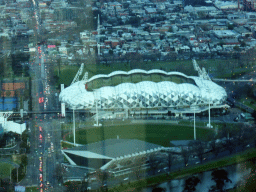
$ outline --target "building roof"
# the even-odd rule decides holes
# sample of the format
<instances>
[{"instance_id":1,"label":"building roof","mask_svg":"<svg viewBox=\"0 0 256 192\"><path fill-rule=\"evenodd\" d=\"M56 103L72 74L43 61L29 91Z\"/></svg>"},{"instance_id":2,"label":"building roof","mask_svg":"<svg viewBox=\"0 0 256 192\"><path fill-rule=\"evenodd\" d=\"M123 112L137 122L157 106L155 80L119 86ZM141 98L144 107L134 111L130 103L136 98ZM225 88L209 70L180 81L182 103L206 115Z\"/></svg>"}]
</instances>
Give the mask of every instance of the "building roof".
<instances>
[{"instance_id":1,"label":"building roof","mask_svg":"<svg viewBox=\"0 0 256 192\"><path fill-rule=\"evenodd\" d=\"M99 159L101 157L113 159L131 155L134 154L153 151L156 149L159 149L163 147L161 146L156 144L150 143L144 141L133 139L109 139L98 142L89 144L83 146L75 147L71 149L64 150L64 151L72 153L72 151L76 151L81 155L83 154L82 151L85 151L93 153L98 155ZM92 157L92 153L88 156Z\"/></svg>"},{"instance_id":2,"label":"building roof","mask_svg":"<svg viewBox=\"0 0 256 192\"><path fill-rule=\"evenodd\" d=\"M188 144L192 141L194 140L177 140L169 142L175 146L188 146Z\"/></svg>"},{"instance_id":3,"label":"building roof","mask_svg":"<svg viewBox=\"0 0 256 192\"><path fill-rule=\"evenodd\" d=\"M93 91L88 91L84 81L79 81L64 89L60 94L60 101L66 103L68 108L81 109L87 108L88 109L95 108L96 102L99 108L105 109L118 108L158 108L159 106L163 107L188 106L197 104L208 103L210 99L215 104L222 104L226 97L226 93L224 89L213 82L212 81L203 79L199 77L190 77L178 72L170 72L168 73L161 70L152 70L147 72L143 70L138 69L127 72L117 71L107 75L97 75L91 78L90 80L98 78L111 77L118 74L128 75L136 73L145 74L164 74L166 79L171 76L172 80L165 79L159 82L154 82L149 80L145 80L137 83L123 82L117 85L103 86L97 88Z\"/></svg>"}]
</instances>

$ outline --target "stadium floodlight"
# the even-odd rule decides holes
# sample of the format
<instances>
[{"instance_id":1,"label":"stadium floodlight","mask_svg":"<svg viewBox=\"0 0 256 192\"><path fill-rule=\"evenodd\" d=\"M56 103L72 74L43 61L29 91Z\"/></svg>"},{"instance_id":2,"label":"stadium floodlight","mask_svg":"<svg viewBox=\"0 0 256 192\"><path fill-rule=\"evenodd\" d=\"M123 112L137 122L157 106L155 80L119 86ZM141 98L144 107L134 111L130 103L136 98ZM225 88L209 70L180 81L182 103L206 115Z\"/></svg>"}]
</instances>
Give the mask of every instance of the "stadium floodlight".
<instances>
[{"instance_id":1,"label":"stadium floodlight","mask_svg":"<svg viewBox=\"0 0 256 192\"><path fill-rule=\"evenodd\" d=\"M198 107L196 105L192 105L190 108L194 110L194 140L196 140L196 125L195 120L196 122L195 117L195 109Z\"/></svg>"},{"instance_id":2,"label":"stadium floodlight","mask_svg":"<svg viewBox=\"0 0 256 192\"><path fill-rule=\"evenodd\" d=\"M209 95L208 93L209 96L208 98L209 110L208 115L209 113L209 124L207 126L210 128L212 128L211 124L210 115L210 105L212 102L210 95L210 90L208 90Z\"/></svg>"},{"instance_id":3,"label":"stadium floodlight","mask_svg":"<svg viewBox=\"0 0 256 192\"><path fill-rule=\"evenodd\" d=\"M75 111L73 107L73 132L74 142L74 146L76 146L75 139Z\"/></svg>"},{"instance_id":4,"label":"stadium floodlight","mask_svg":"<svg viewBox=\"0 0 256 192\"><path fill-rule=\"evenodd\" d=\"M100 100L101 94L101 90L95 89L93 89L93 93L95 105L96 111L96 124L93 125L96 126L102 126L102 124L100 124L98 119L99 119L98 104L98 103ZM118 138L119 140L119 135Z\"/></svg>"}]
</instances>

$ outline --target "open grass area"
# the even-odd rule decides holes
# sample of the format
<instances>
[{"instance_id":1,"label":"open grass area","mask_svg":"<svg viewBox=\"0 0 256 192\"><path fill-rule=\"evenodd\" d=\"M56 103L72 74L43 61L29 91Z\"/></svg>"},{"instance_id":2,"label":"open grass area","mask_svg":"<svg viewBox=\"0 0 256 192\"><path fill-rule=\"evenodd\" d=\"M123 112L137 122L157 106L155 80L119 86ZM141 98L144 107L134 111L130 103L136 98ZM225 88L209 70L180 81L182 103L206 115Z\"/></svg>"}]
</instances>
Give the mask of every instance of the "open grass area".
<instances>
[{"instance_id":1,"label":"open grass area","mask_svg":"<svg viewBox=\"0 0 256 192\"><path fill-rule=\"evenodd\" d=\"M256 109L256 103L255 99L254 99L250 97L245 97L247 98L242 98L238 101L242 103L243 103L243 104L248 106L254 109L255 111Z\"/></svg>"},{"instance_id":2,"label":"open grass area","mask_svg":"<svg viewBox=\"0 0 256 192\"><path fill-rule=\"evenodd\" d=\"M96 127L92 129L84 129L76 131L76 142L80 144L85 144L97 142L102 140L111 139L117 138L118 135L120 139L136 139L156 144L167 147L171 146L170 145L169 141L174 140L193 140L194 136L194 132L193 127L168 124L134 124L114 126L110 125L105 127L103 123L103 127ZM202 128L197 128L197 137L198 139L202 138L210 132L214 132L212 129ZM73 142L73 137L67 137L66 139L71 142Z\"/></svg>"},{"instance_id":3,"label":"open grass area","mask_svg":"<svg viewBox=\"0 0 256 192\"><path fill-rule=\"evenodd\" d=\"M11 169L15 168L10 164L1 162L0 165L0 178L4 179L5 178L9 178L10 176L10 169Z\"/></svg>"},{"instance_id":4,"label":"open grass area","mask_svg":"<svg viewBox=\"0 0 256 192\"><path fill-rule=\"evenodd\" d=\"M38 192L39 191L38 187L26 187L26 188L25 192Z\"/></svg>"},{"instance_id":5,"label":"open grass area","mask_svg":"<svg viewBox=\"0 0 256 192\"><path fill-rule=\"evenodd\" d=\"M156 69L160 69L168 72L173 71L177 71L185 74L189 76L194 76L199 74L194 69L193 64L191 60L177 60L175 61L155 61L139 63L133 67L129 64L125 62L121 63L112 63L109 65L97 64L93 61L87 62L84 66L84 70L82 74L84 74L84 72L88 72L88 79L95 75L100 74L109 74L114 71L129 71L135 68L147 70ZM219 74L215 77L220 78L236 78L241 74L249 71L249 68L242 68L238 67L238 61L235 59L211 59L207 60L197 60L198 65L205 68L207 72ZM61 67L60 73L57 65L54 71L55 75L59 76L58 85L62 83L69 87L76 74L80 66L77 65L69 66L66 65ZM122 81L125 82L127 81L137 83L135 82L141 81L141 77L137 77L134 75L131 80L123 78ZM157 82L164 80L157 77L153 77L153 81ZM107 86L110 82L105 81L99 83ZM117 84L121 80L117 78L112 81ZM233 71L229 70L234 63L237 63L233 66L236 66ZM147 80L147 77L143 77L143 79ZM176 82L174 79L172 81ZM82 78L82 75L79 77ZM218 71L222 71L218 73Z\"/></svg>"}]
</instances>

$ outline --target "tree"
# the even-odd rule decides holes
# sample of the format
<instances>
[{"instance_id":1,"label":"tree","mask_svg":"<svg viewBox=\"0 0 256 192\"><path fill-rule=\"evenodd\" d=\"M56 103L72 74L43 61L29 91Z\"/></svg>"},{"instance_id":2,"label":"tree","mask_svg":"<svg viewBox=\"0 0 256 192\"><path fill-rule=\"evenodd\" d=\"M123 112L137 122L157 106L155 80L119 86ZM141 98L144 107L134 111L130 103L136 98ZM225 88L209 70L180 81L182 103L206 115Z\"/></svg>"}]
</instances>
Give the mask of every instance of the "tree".
<instances>
[{"instance_id":1,"label":"tree","mask_svg":"<svg viewBox=\"0 0 256 192\"><path fill-rule=\"evenodd\" d=\"M88 176L86 175L82 181L81 185L80 192L87 192L88 184Z\"/></svg>"},{"instance_id":2,"label":"tree","mask_svg":"<svg viewBox=\"0 0 256 192\"><path fill-rule=\"evenodd\" d=\"M174 158L172 152L170 151L166 151L167 153L167 162L169 170L170 172L171 168L173 161Z\"/></svg>"},{"instance_id":3,"label":"tree","mask_svg":"<svg viewBox=\"0 0 256 192\"><path fill-rule=\"evenodd\" d=\"M135 176L136 175L137 180L141 179L140 178L141 170L143 164L145 164L145 158L137 158L136 160L135 158L134 166L134 170L133 168L134 172Z\"/></svg>"},{"instance_id":4,"label":"tree","mask_svg":"<svg viewBox=\"0 0 256 192\"><path fill-rule=\"evenodd\" d=\"M6 93L6 97L9 97L11 95L11 91L7 90Z\"/></svg>"},{"instance_id":5,"label":"tree","mask_svg":"<svg viewBox=\"0 0 256 192\"><path fill-rule=\"evenodd\" d=\"M245 47L246 45L246 44L243 40L240 45L241 47Z\"/></svg>"},{"instance_id":6,"label":"tree","mask_svg":"<svg viewBox=\"0 0 256 192\"><path fill-rule=\"evenodd\" d=\"M160 160L157 158L155 152L154 154L150 154L148 158L150 168L153 172L153 175L157 174L156 173L156 171L160 163Z\"/></svg>"},{"instance_id":7,"label":"tree","mask_svg":"<svg viewBox=\"0 0 256 192\"><path fill-rule=\"evenodd\" d=\"M232 48L236 51L240 51L240 50L239 46L235 46Z\"/></svg>"},{"instance_id":8,"label":"tree","mask_svg":"<svg viewBox=\"0 0 256 192\"><path fill-rule=\"evenodd\" d=\"M164 188L160 187L156 187L154 188L153 188L152 192L165 192L167 190Z\"/></svg>"},{"instance_id":9,"label":"tree","mask_svg":"<svg viewBox=\"0 0 256 192\"><path fill-rule=\"evenodd\" d=\"M28 161L27 155L23 154L21 157L21 164L23 164L26 168Z\"/></svg>"},{"instance_id":10,"label":"tree","mask_svg":"<svg viewBox=\"0 0 256 192\"><path fill-rule=\"evenodd\" d=\"M183 191L184 192L191 192L196 191L196 188L197 184L201 182L199 178L196 176L192 176L190 177L185 180L185 187Z\"/></svg>"},{"instance_id":11,"label":"tree","mask_svg":"<svg viewBox=\"0 0 256 192\"><path fill-rule=\"evenodd\" d=\"M185 167L187 165L190 155L190 150L189 152L187 148L186 150L183 146L181 150L181 155L183 158Z\"/></svg>"},{"instance_id":12,"label":"tree","mask_svg":"<svg viewBox=\"0 0 256 192\"><path fill-rule=\"evenodd\" d=\"M215 157L217 157L221 149L221 144L216 142L216 140L213 140L209 142L211 150Z\"/></svg>"},{"instance_id":13,"label":"tree","mask_svg":"<svg viewBox=\"0 0 256 192\"><path fill-rule=\"evenodd\" d=\"M100 183L101 181L101 186L104 186L105 182L107 181L109 176L107 171L99 169L99 170L96 171L96 175L98 176Z\"/></svg>"},{"instance_id":14,"label":"tree","mask_svg":"<svg viewBox=\"0 0 256 192\"><path fill-rule=\"evenodd\" d=\"M80 192L78 185L74 182L70 182L65 186L67 187L66 190L68 192Z\"/></svg>"},{"instance_id":15,"label":"tree","mask_svg":"<svg viewBox=\"0 0 256 192\"><path fill-rule=\"evenodd\" d=\"M62 164L57 164L55 169L54 172L54 176L57 180L59 183L63 183L64 169L61 165Z\"/></svg>"},{"instance_id":16,"label":"tree","mask_svg":"<svg viewBox=\"0 0 256 192\"><path fill-rule=\"evenodd\" d=\"M192 148L192 150L198 157L201 163L202 163L203 159L203 157L205 146L203 142L199 140L196 140L189 143L189 144Z\"/></svg>"},{"instance_id":17,"label":"tree","mask_svg":"<svg viewBox=\"0 0 256 192\"><path fill-rule=\"evenodd\" d=\"M234 29L234 25L229 23L227 27L228 27L228 30L233 30Z\"/></svg>"},{"instance_id":18,"label":"tree","mask_svg":"<svg viewBox=\"0 0 256 192\"><path fill-rule=\"evenodd\" d=\"M232 182L228 177L228 172L226 170L222 169L217 169L215 170L211 173L212 179L213 180L215 181L216 185L210 187L212 188L208 191L212 192L216 191L220 191L222 192L226 182L228 182L232 183Z\"/></svg>"}]
</instances>

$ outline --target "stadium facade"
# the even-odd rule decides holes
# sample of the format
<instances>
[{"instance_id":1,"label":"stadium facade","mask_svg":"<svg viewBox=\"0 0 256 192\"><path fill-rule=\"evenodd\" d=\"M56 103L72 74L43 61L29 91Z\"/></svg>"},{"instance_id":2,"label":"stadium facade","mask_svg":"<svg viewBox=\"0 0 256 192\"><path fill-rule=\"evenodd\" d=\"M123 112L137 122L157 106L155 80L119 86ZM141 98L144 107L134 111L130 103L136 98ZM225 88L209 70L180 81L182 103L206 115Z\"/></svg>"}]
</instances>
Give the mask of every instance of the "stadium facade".
<instances>
[{"instance_id":1,"label":"stadium facade","mask_svg":"<svg viewBox=\"0 0 256 192\"><path fill-rule=\"evenodd\" d=\"M95 110L96 106L99 110L108 111L115 110L134 111L132 110L149 111L164 110L173 113L193 113L196 107L197 112L207 111L210 102L211 108L221 108L225 107L225 103L227 96L227 94L223 87L220 86L210 80L203 79L202 77L188 76L179 72L167 72L155 69L148 71L137 69L128 72L120 71L116 71L106 75L96 75L85 81L78 81L61 91L59 98L61 102L65 103L68 108L75 109L86 109Z\"/></svg>"}]
</instances>

